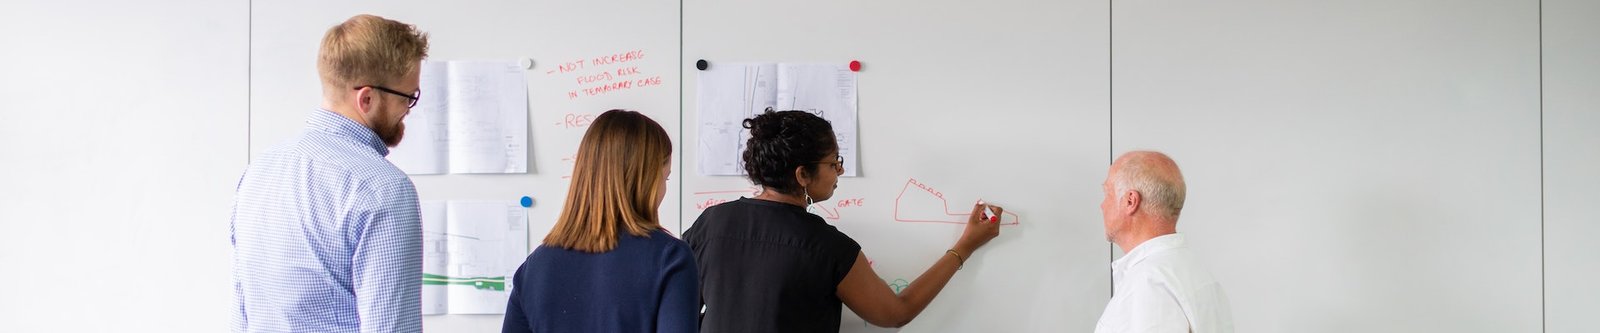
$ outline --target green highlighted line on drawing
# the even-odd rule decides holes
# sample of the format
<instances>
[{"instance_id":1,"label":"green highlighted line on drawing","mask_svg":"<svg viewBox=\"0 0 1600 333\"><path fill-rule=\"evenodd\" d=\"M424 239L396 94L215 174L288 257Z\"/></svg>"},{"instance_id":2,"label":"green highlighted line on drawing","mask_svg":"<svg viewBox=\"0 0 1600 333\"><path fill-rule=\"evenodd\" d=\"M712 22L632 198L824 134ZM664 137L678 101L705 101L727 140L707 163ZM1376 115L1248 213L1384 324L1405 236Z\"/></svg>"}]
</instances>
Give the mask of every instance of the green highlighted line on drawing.
<instances>
[{"instance_id":1,"label":"green highlighted line on drawing","mask_svg":"<svg viewBox=\"0 0 1600 333\"><path fill-rule=\"evenodd\" d=\"M422 280L423 285L459 285L472 286L477 289L482 290L505 291L505 277L453 277L424 273Z\"/></svg>"}]
</instances>

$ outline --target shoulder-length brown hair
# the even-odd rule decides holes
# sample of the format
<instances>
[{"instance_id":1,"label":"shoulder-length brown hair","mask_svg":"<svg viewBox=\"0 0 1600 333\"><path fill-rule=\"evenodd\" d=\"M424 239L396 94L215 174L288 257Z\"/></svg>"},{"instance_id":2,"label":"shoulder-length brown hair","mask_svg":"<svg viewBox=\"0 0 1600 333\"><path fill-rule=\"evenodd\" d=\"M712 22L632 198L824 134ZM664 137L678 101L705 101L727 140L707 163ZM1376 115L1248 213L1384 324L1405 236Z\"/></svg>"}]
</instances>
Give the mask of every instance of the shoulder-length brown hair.
<instances>
[{"instance_id":1,"label":"shoulder-length brown hair","mask_svg":"<svg viewBox=\"0 0 1600 333\"><path fill-rule=\"evenodd\" d=\"M638 112L622 110L609 110L596 118L590 125L579 146L568 195L556 224L544 240L544 244L589 253L607 252L615 248L619 239L619 230L626 230L630 235L645 236L659 228L658 199L664 192L662 168L669 164L672 150L670 137L658 123Z\"/></svg>"}]
</instances>

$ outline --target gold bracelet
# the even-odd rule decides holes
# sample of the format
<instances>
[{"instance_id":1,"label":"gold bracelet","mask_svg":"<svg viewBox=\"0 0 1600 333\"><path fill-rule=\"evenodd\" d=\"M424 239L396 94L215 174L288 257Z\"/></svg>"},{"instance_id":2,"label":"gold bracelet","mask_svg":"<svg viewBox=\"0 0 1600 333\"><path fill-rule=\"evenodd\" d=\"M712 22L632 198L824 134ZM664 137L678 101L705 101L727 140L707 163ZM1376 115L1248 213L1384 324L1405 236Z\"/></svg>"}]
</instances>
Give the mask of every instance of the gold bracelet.
<instances>
[{"instance_id":1,"label":"gold bracelet","mask_svg":"<svg viewBox=\"0 0 1600 333\"><path fill-rule=\"evenodd\" d=\"M965 258L962 256L957 252L952 249L948 249L946 253L953 255L958 258L958 265L957 269L959 270L964 266Z\"/></svg>"}]
</instances>

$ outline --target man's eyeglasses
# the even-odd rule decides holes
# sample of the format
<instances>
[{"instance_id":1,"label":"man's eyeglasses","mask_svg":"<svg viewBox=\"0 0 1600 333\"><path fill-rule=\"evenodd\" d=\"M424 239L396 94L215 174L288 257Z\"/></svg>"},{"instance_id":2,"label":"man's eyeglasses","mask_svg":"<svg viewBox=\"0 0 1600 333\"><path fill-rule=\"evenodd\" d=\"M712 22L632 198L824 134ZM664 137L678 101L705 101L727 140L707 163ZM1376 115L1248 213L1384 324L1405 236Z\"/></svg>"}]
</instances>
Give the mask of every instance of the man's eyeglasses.
<instances>
[{"instance_id":1,"label":"man's eyeglasses","mask_svg":"<svg viewBox=\"0 0 1600 333\"><path fill-rule=\"evenodd\" d=\"M412 108L417 104L420 99L420 90L412 93L405 93L392 89L374 85L366 85L355 87L354 90L359 90L365 88L370 88L391 94L407 98L408 102L407 108Z\"/></svg>"}]
</instances>

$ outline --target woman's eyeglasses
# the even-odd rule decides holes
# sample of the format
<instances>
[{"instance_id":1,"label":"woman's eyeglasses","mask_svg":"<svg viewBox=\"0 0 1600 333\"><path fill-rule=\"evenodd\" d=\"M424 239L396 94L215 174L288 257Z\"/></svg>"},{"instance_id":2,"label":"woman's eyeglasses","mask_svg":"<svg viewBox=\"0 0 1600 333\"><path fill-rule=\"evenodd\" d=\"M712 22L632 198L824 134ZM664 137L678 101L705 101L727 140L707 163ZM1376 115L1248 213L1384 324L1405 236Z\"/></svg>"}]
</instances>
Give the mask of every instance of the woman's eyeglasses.
<instances>
[{"instance_id":1,"label":"woman's eyeglasses","mask_svg":"<svg viewBox=\"0 0 1600 333\"><path fill-rule=\"evenodd\" d=\"M837 171L844 171L844 164L845 160L843 156L839 155L836 159L836 161L820 161L815 163L824 164L830 164Z\"/></svg>"}]
</instances>

